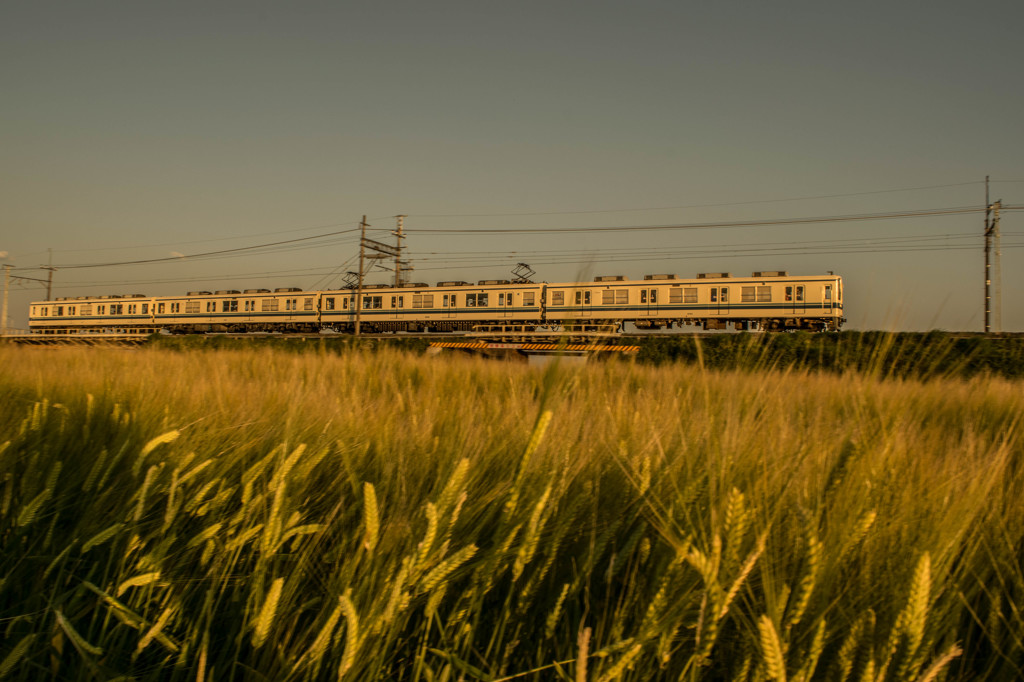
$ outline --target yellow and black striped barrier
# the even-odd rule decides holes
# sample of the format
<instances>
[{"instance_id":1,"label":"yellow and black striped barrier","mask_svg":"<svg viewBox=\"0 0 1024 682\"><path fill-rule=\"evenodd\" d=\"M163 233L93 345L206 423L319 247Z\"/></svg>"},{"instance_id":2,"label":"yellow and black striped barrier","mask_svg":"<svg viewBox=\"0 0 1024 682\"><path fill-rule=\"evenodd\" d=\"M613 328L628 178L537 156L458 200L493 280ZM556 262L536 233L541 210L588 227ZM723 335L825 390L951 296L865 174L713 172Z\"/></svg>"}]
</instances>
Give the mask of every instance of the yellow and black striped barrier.
<instances>
[{"instance_id":1,"label":"yellow and black striped barrier","mask_svg":"<svg viewBox=\"0 0 1024 682\"><path fill-rule=\"evenodd\" d=\"M429 347L441 349L494 350L545 351L582 352L610 352L633 353L640 351L640 345L612 344L571 344L549 343L520 343L473 341L432 341Z\"/></svg>"}]
</instances>

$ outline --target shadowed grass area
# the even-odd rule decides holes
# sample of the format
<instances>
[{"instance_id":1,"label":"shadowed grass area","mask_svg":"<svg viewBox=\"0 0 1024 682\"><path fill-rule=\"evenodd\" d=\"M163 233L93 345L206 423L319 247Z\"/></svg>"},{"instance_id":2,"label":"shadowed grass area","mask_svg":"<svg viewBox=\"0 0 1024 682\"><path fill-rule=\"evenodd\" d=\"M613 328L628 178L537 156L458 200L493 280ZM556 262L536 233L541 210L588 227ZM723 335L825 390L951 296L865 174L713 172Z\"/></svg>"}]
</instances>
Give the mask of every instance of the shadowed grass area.
<instances>
[{"instance_id":1,"label":"shadowed grass area","mask_svg":"<svg viewBox=\"0 0 1024 682\"><path fill-rule=\"evenodd\" d=\"M896 380L872 372L734 371L610 362L583 367L538 369L466 358L422 358L388 349L306 354L254 349L192 352L0 348L0 627L0 679L387 680L1013 679L1024 671L1024 525L1021 420L1024 396L1020 382L997 379Z\"/></svg>"}]
</instances>

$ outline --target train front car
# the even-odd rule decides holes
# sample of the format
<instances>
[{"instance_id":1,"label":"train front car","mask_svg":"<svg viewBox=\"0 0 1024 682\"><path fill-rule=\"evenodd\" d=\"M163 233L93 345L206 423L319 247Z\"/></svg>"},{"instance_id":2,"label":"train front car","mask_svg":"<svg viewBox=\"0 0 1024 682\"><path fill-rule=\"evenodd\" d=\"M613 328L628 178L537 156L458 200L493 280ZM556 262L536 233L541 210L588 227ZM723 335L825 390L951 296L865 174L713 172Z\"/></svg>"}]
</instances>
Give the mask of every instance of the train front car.
<instances>
[{"instance_id":1,"label":"train front car","mask_svg":"<svg viewBox=\"0 0 1024 682\"><path fill-rule=\"evenodd\" d=\"M841 278L835 274L800 276L790 276L786 271L755 271L748 277L733 277L728 273L704 273L681 284L682 294L673 294L675 300L683 299L684 323L701 325L705 329L724 329L776 331L838 331L844 322Z\"/></svg>"},{"instance_id":2,"label":"train front car","mask_svg":"<svg viewBox=\"0 0 1024 682\"><path fill-rule=\"evenodd\" d=\"M672 274L646 275L643 280L628 280L622 276L600 276L590 283L547 284L546 320L565 329L628 329L627 324L639 330L669 329L674 327L695 326L708 330L748 330L781 331L790 330L837 331L843 323L842 290L841 278L835 275L793 277L782 271L759 271L748 277L734 277L729 273L703 273L692 279L681 279Z\"/></svg>"}]
</instances>

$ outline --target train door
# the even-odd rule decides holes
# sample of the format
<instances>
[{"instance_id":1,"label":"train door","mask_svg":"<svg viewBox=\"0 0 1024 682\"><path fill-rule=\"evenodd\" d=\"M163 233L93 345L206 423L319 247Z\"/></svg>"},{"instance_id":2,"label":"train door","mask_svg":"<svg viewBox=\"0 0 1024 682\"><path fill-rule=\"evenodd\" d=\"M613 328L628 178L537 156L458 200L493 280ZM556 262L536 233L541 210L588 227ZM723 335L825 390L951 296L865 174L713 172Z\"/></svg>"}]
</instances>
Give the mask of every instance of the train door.
<instances>
[{"instance_id":1,"label":"train door","mask_svg":"<svg viewBox=\"0 0 1024 682\"><path fill-rule=\"evenodd\" d=\"M718 314L728 314L730 310L729 287L711 287L710 294L711 312Z\"/></svg>"},{"instance_id":2,"label":"train door","mask_svg":"<svg viewBox=\"0 0 1024 682\"><path fill-rule=\"evenodd\" d=\"M452 318L456 316L457 308L456 303L458 294L452 293L450 294L443 294L442 299L442 306L443 316L446 318Z\"/></svg>"},{"instance_id":3,"label":"train door","mask_svg":"<svg viewBox=\"0 0 1024 682\"><path fill-rule=\"evenodd\" d=\"M806 310L806 290L804 285L785 286L785 299L790 312L797 314L803 314Z\"/></svg>"},{"instance_id":4,"label":"train door","mask_svg":"<svg viewBox=\"0 0 1024 682\"><path fill-rule=\"evenodd\" d=\"M834 312L835 300L835 290L831 284L826 284L824 287L824 306L827 310L830 313Z\"/></svg>"},{"instance_id":5,"label":"train door","mask_svg":"<svg viewBox=\"0 0 1024 682\"><path fill-rule=\"evenodd\" d=\"M645 313L652 316L657 315L659 310L658 293L658 289L653 288L649 289L641 289L640 294L641 314Z\"/></svg>"},{"instance_id":6,"label":"train door","mask_svg":"<svg viewBox=\"0 0 1024 682\"><path fill-rule=\"evenodd\" d=\"M576 290L575 295L575 304L580 313L580 317L584 318L588 318L592 316L592 294L591 290L587 289L585 290Z\"/></svg>"},{"instance_id":7,"label":"train door","mask_svg":"<svg viewBox=\"0 0 1024 682\"><path fill-rule=\"evenodd\" d=\"M499 292L496 294L498 309L498 313L500 317L508 318L512 316L513 312L513 292Z\"/></svg>"},{"instance_id":8,"label":"train door","mask_svg":"<svg viewBox=\"0 0 1024 682\"><path fill-rule=\"evenodd\" d=\"M400 295L391 297L391 318L396 320L400 319L401 315L404 311L404 296Z\"/></svg>"}]
</instances>

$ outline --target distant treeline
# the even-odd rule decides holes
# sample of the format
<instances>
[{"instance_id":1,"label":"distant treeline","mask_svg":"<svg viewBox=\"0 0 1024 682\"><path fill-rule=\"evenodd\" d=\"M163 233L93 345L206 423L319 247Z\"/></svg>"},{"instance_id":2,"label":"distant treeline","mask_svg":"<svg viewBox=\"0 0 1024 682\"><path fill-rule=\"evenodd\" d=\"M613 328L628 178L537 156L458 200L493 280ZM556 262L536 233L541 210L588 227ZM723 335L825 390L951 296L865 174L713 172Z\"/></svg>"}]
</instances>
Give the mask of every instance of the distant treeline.
<instances>
[{"instance_id":1,"label":"distant treeline","mask_svg":"<svg viewBox=\"0 0 1024 682\"><path fill-rule=\"evenodd\" d=\"M848 331L836 333L746 333L711 335L655 335L631 341L641 347L634 361L646 364L682 363L700 365L709 369L782 369L867 372L883 376L927 378L954 376L965 377L984 374L1013 378L1024 377L1024 336L960 336L944 332L913 333L867 332ZM424 353L430 341L424 338L327 336L316 338L274 335L245 338L222 336L177 336L153 335L150 345L174 350L267 348L303 352L344 352L355 348L372 350L381 347Z\"/></svg>"},{"instance_id":2,"label":"distant treeline","mask_svg":"<svg viewBox=\"0 0 1024 682\"><path fill-rule=\"evenodd\" d=\"M866 332L851 331L835 333L724 334L709 336L653 336L642 340L637 361L656 364L679 362L700 364L707 368L722 369L787 369L867 372L885 376L926 378L953 376L965 377L988 373L1009 378L1024 377L1024 337L958 336L943 332L914 333Z\"/></svg>"}]
</instances>

